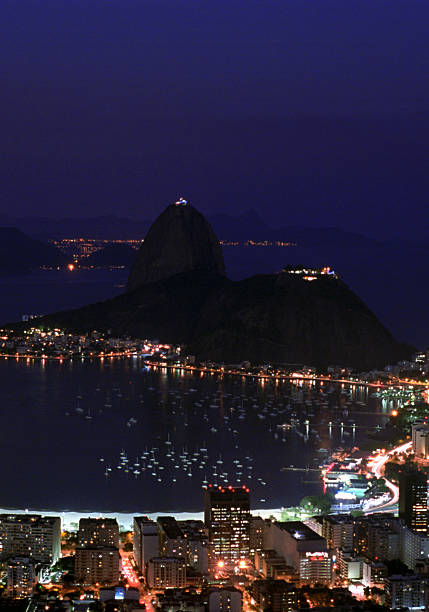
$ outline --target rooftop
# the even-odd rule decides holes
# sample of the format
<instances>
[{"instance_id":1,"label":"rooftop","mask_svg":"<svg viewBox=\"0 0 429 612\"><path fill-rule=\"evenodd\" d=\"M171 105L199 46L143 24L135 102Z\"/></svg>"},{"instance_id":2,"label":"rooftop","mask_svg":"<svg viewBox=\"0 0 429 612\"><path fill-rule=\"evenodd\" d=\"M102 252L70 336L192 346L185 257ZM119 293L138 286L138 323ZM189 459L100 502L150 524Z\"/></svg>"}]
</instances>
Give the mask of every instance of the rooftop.
<instances>
[{"instance_id":1,"label":"rooftop","mask_svg":"<svg viewBox=\"0 0 429 612\"><path fill-rule=\"evenodd\" d=\"M157 518L157 522L164 532L166 534L167 538L172 539L183 538L183 533L180 528L175 518L171 516L161 516Z\"/></svg>"},{"instance_id":2,"label":"rooftop","mask_svg":"<svg viewBox=\"0 0 429 612\"><path fill-rule=\"evenodd\" d=\"M0 522L7 522L24 523L22 524L31 523L37 523L52 524L60 520L60 516L45 516L34 514L0 514Z\"/></svg>"},{"instance_id":3,"label":"rooftop","mask_svg":"<svg viewBox=\"0 0 429 612\"><path fill-rule=\"evenodd\" d=\"M323 516L323 520L332 524L336 524L353 523L354 521L353 517L351 515L347 514L340 514L336 515L328 515L324 517Z\"/></svg>"},{"instance_id":4,"label":"rooftop","mask_svg":"<svg viewBox=\"0 0 429 612\"><path fill-rule=\"evenodd\" d=\"M300 521L294 521L290 522L277 522L276 525L281 529L288 532L294 539L299 540L324 540L324 538L311 529L306 525Z\"/></svg>"},{"instance_id":5,"label":"rooftop","mask_svg":"<svg viewBox=\"0 0 429 612\"><path fill-rule=\"evenodd\" d=\"M103 527L101 528L108 527L118 527L117 519L113 518L95 518L90 517L86 518L81 518L79 521L79 528L87 526L91 526L95 525Z\"/></svg>"}]
</instances>

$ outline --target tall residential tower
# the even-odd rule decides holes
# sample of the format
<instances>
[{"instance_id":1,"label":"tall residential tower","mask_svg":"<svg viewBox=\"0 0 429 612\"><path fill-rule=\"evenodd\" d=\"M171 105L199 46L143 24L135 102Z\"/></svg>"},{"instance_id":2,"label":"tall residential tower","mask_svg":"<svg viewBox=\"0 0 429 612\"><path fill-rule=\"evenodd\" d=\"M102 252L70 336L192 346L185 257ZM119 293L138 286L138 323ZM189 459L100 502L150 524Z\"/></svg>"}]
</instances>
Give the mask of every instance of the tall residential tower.
<instances>
[{"instance_id":1,"label":"tall residential tower","mask_svg":"<svg viewBox=\"0 0 429 612\"><path fill-rule=\"evenodd\" d=\"M205 522L209 532L209 539L212 544L215 562L232 562L248 558L249 554L250 518L250 499L249 490L245 487L240 488L228 487L215 487L209 486L205 492Z\"/></svg>"},{"instance_id":2,"label":"tall residential tower","mask_svg":"<svg viewBox=\"0 0 429 612\"><path fill-rule=\"evenodd\" d=\"M399 517L403 519L407 526L416 532L424 534L428 533L428 506L427 475L425 472L417 470L407 470L399 473Z\"/></svg>"}]
</instances>

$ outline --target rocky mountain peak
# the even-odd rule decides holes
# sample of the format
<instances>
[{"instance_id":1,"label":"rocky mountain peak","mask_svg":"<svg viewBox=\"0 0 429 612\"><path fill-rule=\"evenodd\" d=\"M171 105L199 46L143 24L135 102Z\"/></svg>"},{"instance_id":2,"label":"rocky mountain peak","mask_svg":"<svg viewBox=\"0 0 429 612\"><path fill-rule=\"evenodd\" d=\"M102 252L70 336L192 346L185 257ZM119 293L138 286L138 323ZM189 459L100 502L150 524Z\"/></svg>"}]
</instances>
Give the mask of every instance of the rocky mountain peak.
<instances>
[{"instance_id":1,"label":"rocky mountain peak","mask_svg":"<svg viewBox=\"0 0 429 612\"><path fill-rule=\"evenodd\" d=\"M177 202L167 207L155 221L150 228L143 244L139 250L129 276L127 286L127 291L132 291L145 284L165 279L180 273L195 271L203 271L222 275L226 274L221 245L211 226L204 216L181 197Z\"/></svg>"}]
</instances>

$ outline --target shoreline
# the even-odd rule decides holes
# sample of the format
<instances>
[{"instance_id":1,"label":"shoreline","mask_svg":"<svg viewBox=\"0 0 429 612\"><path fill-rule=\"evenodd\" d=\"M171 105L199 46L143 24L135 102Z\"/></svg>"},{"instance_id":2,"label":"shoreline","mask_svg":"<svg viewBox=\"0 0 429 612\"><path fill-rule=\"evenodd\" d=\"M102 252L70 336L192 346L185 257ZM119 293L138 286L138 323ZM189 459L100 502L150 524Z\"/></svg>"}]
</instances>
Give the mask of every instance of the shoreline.
<instances>
[{"instance_id":1,"label":"shoreline","mask_svg":"<svg viewBox=\"0 0 429 612\"><path fill-rule=\"evenodd\" d=\"M133 531L133 518L136 516L146 516L155 521L160 516L172 516L178 520L204 520L204 511L186 512L177 511L171 512L164 512L160 511L152 512L126 512L104 511L97 510L89 511L66 510L62 511L46 510L6 508L0 508L0 514L26 514L30 515L34 514L61 518L61 529L68 531L75 531L80 518L116 518L119 524L120 530ZM252 508L250 514L264 518L273 516L280 521L283 508L271 509L262 509Z\"/></svg>"},{"instance_id":2,"label":"shoreline","mask_svg":"<svg viewBox=\"0 0 429 612\"><path fill-rule=\"evenodd\" d=\"M370 388L389 388L404 385L415 387L425 387L429 392L429 383L421 381L400 380L389 382L375 382L356 380L332 378L322 375L314 376L295 373L291 374L274 374L239 372L222 369L217 369L200 366L188 365L179 365L155 363L145 359L144 364L156 370L157 368L175 371L183 371L210 375L229 376L255 379L263 381L294 381L330 383L358 386L362 386ZM116 359L142 359L142 355L134 353L109 353L102 355L62 356L51 356L8 354L0 354L0 359L8 360L10 359L18 361L23 360L28 362L35 361L51 361L60 363L77 361L98 360L103 361L107 358L110 362Z\"/></svg>"}]
</instances>

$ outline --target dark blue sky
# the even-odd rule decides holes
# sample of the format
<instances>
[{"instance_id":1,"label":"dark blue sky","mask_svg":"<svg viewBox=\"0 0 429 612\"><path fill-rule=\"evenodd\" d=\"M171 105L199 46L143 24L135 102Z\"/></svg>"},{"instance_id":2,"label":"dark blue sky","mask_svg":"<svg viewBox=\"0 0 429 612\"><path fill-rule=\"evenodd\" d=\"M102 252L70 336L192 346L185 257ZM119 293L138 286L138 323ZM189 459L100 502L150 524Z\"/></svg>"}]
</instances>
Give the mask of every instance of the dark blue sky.
<instances>
[{"instance_id":1,"label":"dark blue sky","mask_svg":"<svg viewBox=\"0 0 429 612\"><path fill-rule=\"evenodd\" d=\"M423 233L429 187L428 157L429 127L429 3L425 0L268 0L264 1L122 0L4 0L0 5L0 156L0 212L14 215L83 216L111 213L143 218L154 216L179 193L185 193L203 212L256 209L271 222L348 227L374 235Z\"/></svg>"}]
</instances>

